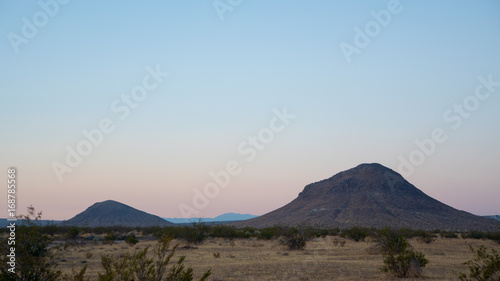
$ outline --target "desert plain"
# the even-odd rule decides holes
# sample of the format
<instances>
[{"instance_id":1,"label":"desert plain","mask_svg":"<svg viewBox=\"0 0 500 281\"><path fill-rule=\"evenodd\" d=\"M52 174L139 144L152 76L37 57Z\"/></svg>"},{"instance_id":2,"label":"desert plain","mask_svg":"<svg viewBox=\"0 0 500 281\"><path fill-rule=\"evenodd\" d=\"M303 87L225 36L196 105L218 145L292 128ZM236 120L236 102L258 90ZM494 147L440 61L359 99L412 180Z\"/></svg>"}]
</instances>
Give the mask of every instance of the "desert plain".
<instances>
[{"instance_id":1,"label":"desert plain","mask_svg":"<svg viewBox=\"0 0 500 281\"><path fill-rule=\"evenodd\" d=\"M227 280L335 280L389 280L394 279L379 270L383 263L383 256L374 250L376 243L369 238L364 241L356 242L350 239L331 236L310 239L303 250L290 250L276 240L238 239L209 238L201 244L189 244L181 240L173 240L171 245L180 244L171 262L175 262L181 256L186 256L184 264L193 268L196 281L204 271L210 269L212 273L208 280L218 281ZM415 239L409 240L414 249L424 253L429 262L422 272L422 276L416 279L409 278L404 280L458 280L457 272L466 272L467 266L462 263L474 258L469 246L476 248L483 245L500 253L500 243L489 240L453 238L438 238L429 244ZM137 245L129 245L119 240L112 245L93 242L61 248L59 269L68 274L88 264L86 275L90 280L97 280L98 273L103 271L100 262L100 255L110 254L116 257L127 252L132 253L150 245L150 252L158 242L154 239L143 237ZM334 241L345 241L344 245L335 245Z\"/></svg>"}]
</instances>

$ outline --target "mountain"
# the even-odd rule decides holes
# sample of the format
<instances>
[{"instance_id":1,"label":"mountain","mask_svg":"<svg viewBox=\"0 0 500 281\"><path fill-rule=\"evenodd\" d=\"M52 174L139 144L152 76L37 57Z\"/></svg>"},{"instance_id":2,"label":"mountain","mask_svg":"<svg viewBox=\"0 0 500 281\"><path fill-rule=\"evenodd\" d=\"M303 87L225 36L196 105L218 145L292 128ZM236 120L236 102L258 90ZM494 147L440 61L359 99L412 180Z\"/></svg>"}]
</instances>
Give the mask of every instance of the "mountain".
<instances>
[{"instance_id":1,"label":"mountain","mask_svg":"<svg viewBox=\"0 0 500 281\"><path fill-rule=\"evenodd\" d=\"M486 218L493 219L499 221L500 221L500 215L493 215L491 216L483 216Z\"/></svg>"},{"instance_id":2,"label":"mountain","mask_svg":"<svg viewBox=\"0 0 500 281\"><path fill-rule=\"evenodd\" d=\"M430 197L404 179L400 174L379 164L362 164L354 168L339 173L330 178L307 185L295 200L280 208L257 218L235 223L236 227L251 226L259 228L276 225L294 225L301 224L319 227L348 227L357 226L381 228L387 226L395 228L407 227L417 229L431 230L435 229L463 231L471 230L498 231L500 227L500 222L478 216L462 211L457 210Z\"/></svg>"},{"instance_id":3,"label":"mountain","mask_svg":"<svg viewBox=\"0 0 500 281\"><path fill-rule=\"evenodd\" d=\"M231 213L226 213L213 218L213 221L239 221L251 219L257 217L257 216L249 214L241 214L235 213L229 212Z\"/></svg>"},{"instance_id":4,"label":"mountain","mask_svg":"<svg viewBox=\"0 0 500 281\"><path fill-rule=\"evenodd\" d=\"M64 222L63 225L87 226L91 227L110 226L142 227L175 225L159 217L136 209L122 203L111 200L96 203L89 207L84 211L78 214L74 217Z\"/></svg>"},{"instance_id":5,"label":"mountain","mask_svg":"<svg viewBox=\"0 0 500 281\"><path fill-rule=\"evenodd\" d=\"M257 216L249 214L242 214L234 213L230 212L232 213L226 213L218 216L214 218L164 218L170 222L175 223L187 223L198 222L200 219L204 222L219 222L240 221L245 220L257 217Z\"/></svg>"}]
</instances>

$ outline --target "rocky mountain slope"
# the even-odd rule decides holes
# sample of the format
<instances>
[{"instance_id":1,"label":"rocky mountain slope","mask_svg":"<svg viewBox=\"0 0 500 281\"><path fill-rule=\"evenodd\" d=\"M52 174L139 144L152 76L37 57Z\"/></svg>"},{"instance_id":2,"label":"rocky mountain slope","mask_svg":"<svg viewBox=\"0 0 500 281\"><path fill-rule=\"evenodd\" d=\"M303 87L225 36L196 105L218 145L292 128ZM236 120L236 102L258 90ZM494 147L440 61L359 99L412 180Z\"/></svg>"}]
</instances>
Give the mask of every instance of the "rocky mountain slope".
<instances>
[{"instance_id":1,"label":"rocky mountain slope","mask_svg":"<svg viewBox=\"0 0 500 281\"><path fill-rule=\"evenodd\" d=\"M430 197L404 179L401 175L390 169L376 163L374 164L362 164L347 171L341 172L328 179L307 185L295 200L280 208L257 218L235 223L239 227L245 226L262 227L277 225L294 225L301 224L322 227L347 227L358 226L379 228L387 226L396 228L407 227L417 229L433 230L434 229L463 231L472 230L495 231L500 230L500 222L478 216L455 209Z\"/></svg>"},{"instance_id":2,"label":"rocky mountain slope","mask_svg":"<svg viewBox=\"0 0 500 281\"><path fill-rule=\"evenodd\" d=\"M136 209L122 203L111 200L104 201L96 203L74 217L64 222L65 225L86 226L90 227L107 226L122 226L133 227L142 226L140 227L156 226L175 225L159 217Z\"/></svg>"}]
</instances>

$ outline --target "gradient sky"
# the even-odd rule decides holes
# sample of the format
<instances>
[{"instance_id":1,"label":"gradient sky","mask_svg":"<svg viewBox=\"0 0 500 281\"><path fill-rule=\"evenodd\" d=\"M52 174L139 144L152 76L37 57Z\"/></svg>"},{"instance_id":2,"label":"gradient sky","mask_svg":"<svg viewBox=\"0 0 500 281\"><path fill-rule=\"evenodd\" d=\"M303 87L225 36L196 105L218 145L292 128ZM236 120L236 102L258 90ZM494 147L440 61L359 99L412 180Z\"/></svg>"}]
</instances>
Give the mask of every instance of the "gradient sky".
<instances>
[{"instance_id":1,"label":"gradient sky","mask_svg":"<svg viewBox=\"0 0 500 281\"><path fill-rule=\"evenodd\" d=\"M372 11L387 10L396 1L244 1L219 16L213 4L228 5L239 1L70 1L66 4L47 0L41 3L59 3L49 7L50 15L35 1L0 1L0 154L0 181L6 183L7 167L18 168L18 215L31 204L44 213L44 219L69 219L96 202L113 199L163 217L182 217L179 204L193 205L194 189L200 190L212 180L208 173L223 170L230 159L239 163L242 171L199 211L199 216L212 217L228 212L263 214L292 201L305 185L321 180L362 163L378 162L396 171L400 169L401 157L406 159L419 148L414 142L432 137L433 130L440 128L447 137L405 178L427 194L458 209L481 215L500 214L500 95L500 86L495 86L489 97L479 101L465 119L454 111L454 105L471 102L482 77L500 82L500 1L399 1L399 10L376 33L348 62L341 48L342 41L355 47L356 28L374 27ZM81 131L96 129L104 118L112 120L114 128L60 183L52 166L55 161L65 165L66 145L75 148L85 137ZM123 121L111 108L112 103L139 85L148 74L147 66L170 73ZM236 149L240 144L270 124L275 112L284 108L296 117L250 161ZM23 37L24 19L42 25L29 38ZM26 40L13 48L12 33ZM7 217L6 203L3 199L0 217Z\"/></svg>"}]
</instances>

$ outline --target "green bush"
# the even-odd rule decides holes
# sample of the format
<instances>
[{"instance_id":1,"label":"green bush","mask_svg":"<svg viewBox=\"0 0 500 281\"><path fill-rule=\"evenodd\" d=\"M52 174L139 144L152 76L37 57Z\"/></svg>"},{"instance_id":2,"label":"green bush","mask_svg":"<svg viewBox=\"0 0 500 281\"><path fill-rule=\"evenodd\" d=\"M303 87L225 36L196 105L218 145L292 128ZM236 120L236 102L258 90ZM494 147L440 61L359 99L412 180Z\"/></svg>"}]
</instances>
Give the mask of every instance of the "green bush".
<instances>
[{"instance_id":1,"label":"green bush","mask_svg":"<svg viewBox=\"0 0 500 281\"><path fill-rule=\"evenodd\" d=\"M471 231L467 233L465 233L461 236L464 238L480 239L482 239L486 238L486 237L485 233L477 231Z\"/></svg>"},{"instance_id":2,"label":"green bush","mask_svg":"<svg viewBox=\"0 0 500 281\"><path fill-rule=\"evenodd\" d=\"M392 254L398 254L403 252L411 246L406 238L404 229L399 231L386 228L381 230L380 231L380 236L377 243L380 248L380 252L385 255Z\"/></svg>"},{"instance_id":3,"label":"green bush","mask_svg":"<svg viewBox=\"0 0 500 281\"><path fill-rule=\"evenodd\" d=\"M257 231L255 228L251 227L245 227L241 230L245 233L247 233L251 235L255 235Z\"/></svg>"},{"instance_id":4,"label":"green bush","mask_svg":"<svg viewBox=\"0 0 500 281\"><path fill-rule=\"evenodd\" d=\"M80 233L80 232L79 228L75 226L72 226L68 228L66 232L66 237L69 239L73 240L78 238Z\"/></svg>"},{"instance_id":5,"label":"green bush","mask_svg":"<svg viewBox=\"0 0 500 281\"><path fill-rule=\"evenodd\" d=\"M232 226L220 225L210 226L209 235L210 237L214 237L230 239L241 238L248 238L252 236L251 232L247 232L245 229L241 230L237 229L236 228Z\"/></svg>"},{"instance_id":6,"label":"green bush","mask_svg":"<svg viewBox=\"0 0 500 281\"><path fill-rule=\"evenodd\" d=\"M132 246L138 243L139 241L135 235L135 234L131 233L133 234L130 235L125 238L125 242L129 245Z\"/></svg>"},{"instance_id":7,"label":"green bush","mask_svg":"<svg viewBox=\"0 0 500 281\"><path fill-rule=\"evenodd\" d=\"M364 241L364 240L367 236L367 229L359 227L353 227L351 228L342 230L341 235L341 236L350 238L354 240L355 242Z\"/></svg>"},{"instance_id":8,"label":"green bush","mask_svg":"<svg viewBox=\"0 0 500 281\"><path fill-rule=\"evenodd\" d=\"M144 227L140 230L142 235L145 236L151 235L156 236L158 236L158 233L162 233L164 230L162 227L158 226L154 226L152 227Z\"/></svg>"},{"instance_id":9,"label":"green bush","mask_svg":"<svg viewBox=\"0 0 500 281\"><path fill-rule=\"evenodd\" d=\"M424 243L429 244L436 240L436 238L435 234L432 234L428 232L423 232L418 235L418 239L419 241Z\"/></svg>"},{"instance_id":10,"label":"green bush","mask_svg":"<svg viewBox=\"0 0 500 281\"><path fill-rule=\"evenodd\" d=\"M405 236L401 232L397 232L390 230L386 230L382 238L379 242L379 246L384 257L384 265L381 269L381 271L393 276L400 278L411 277L417 277L421 275L422 268L426 266L429 262L423 253L413 251L412 247L408 242Z\"/></svg>"},{"instance_id":11,"label":"green bush","mask_svg":"<svg viewBox=\"0 0 500 281\"><path fill-rule=\"evenodd\" d=\"M306 242L307 238L303 231L299 231L299 230L295 228L291 228L286 230L283 234L280 239L281 244L286 245L291 250L302 250L306 246Z\"/></svg>"},{"instance_id":12,"label":"green bush","mask_svg":"<svg viewBox=\"0 0 500 281\"><path fill-rule=\"evenodd\" d=\"M101 265L104 269L104 273L98 273L100 281L128 280L151 281L171 280L174 281L188 281L193 280L193 270L191 267L185 268L184 262L185 256L181 256L178 260L169 267L170 262L174 255L178 244L170 248L172 237L165 236L160 238L157 245L153 251L153 257L148 257L149 246L142 250L137 251L133 254L126 253L117 259L110 255L101 255ZM204 281L211 275L211 271L207 270L199 280Z\"/></svg>"},{"instance_id":13,"label":"green bush","mask_svg":"<svg viewBox=\"0 0 500 281\"><path fill-rule=\"evenodd\" d=\"M61 227L58 226L58 225L51 223L50 223L46 225L41 227L41 233L46 234L52 236L57 233L61 233Z\"/></svg>"},{"instance_id":14,"label":"green bush","mask_svg":"<svg viewBox=\"0 0 500 281\"><path fill-rule=\"evenodd\" d=\"M281 233L281 229L278 227L269 227L265 228L259 230L257 237L259 239L266 240L270 240L279 236L278 232L279 233Z\"/></svg>"},{"instance_id":15,"label":"green bush","mask_svg":"<svg viewBox=\"0 0 500 281\"><path fill-rule=\"evenodd\" d=\"M496 241L499 243L500 243L500 232L490 232L486 233L486 238L491 240Z\"/></svg>"},{"instance_id":16,"label":"green bush","mask_svg":"<svg viewBox=\"0 0 500 281\"><path fill-rule=\"evenodd\" d=\"M327 230L327 235L335 236L339 235L341 231L340 228L332 228Z\"/></svg>"},{"instance_id":17,"label":"green bush","mask_svg":"<svg viewBox=\"0 0 500 281\"><path fill-rule=\"evenodd\" d=\"M299 226L299 227L307 237L318 237L325 238L328 234L328 229L314 228L310 226Z\"/></svg>"},{"instance_id":18,"label":"green bush","mask_svg":"<svg viewBox=\"0 0 500 281\"><path fill-rule=\"evenodd\" d=\"M57 257L55 251L56 247L48 248L52 242L53 238L41 232L42 230L37 221L41 219L42 212L36 213L34 207L29 206L27 215L21 216L23 221L23 226L16 225L16 238L15 245L8 245L7 238L0 244L2 255L0 258L0 280L6 280L29 281L33 280L46 281L59 280L62 273L57 267ZM15 252L16 256L15 265L15 273L12 273L7 270L11 267L6 263L10 261L7 255L10 246L15 246Z\"/></svg>"},{"instance_id":19,"label":"green bush","mask_svg":"<svg viewBox=\"0 0 500 281\"><path fill-rule=\"evenodd\" d=\"M204 240L208 238L209 234L210 227L208 226L203 222L199 221L198 223L194 222L193 222L191 227L185 226L187 227L184 227L183 239L184 239L189 243L197 244L201 244Z\"/></svg>"},{"instance_id":20,"label":"green bush","mask_svg":"<svg viewBox=\"0 0 500 281\"><path fill-rule=\"evenodd\" d=\"M82 281L89 281L89 279L84 277L86 276L85 275L88 265L85 265L81 270L77 272L73 269L72 270L72 275L65 274L63 278L63 280Z\"/></svg>"},{"instance_id":21,"label":"green bush","mask_svg":"<svg viewBox=\"0 0 500 281\"><path fill-rule=\"evenodd\" d=\"M111 245L115 242L114 241L118 239L117 233L116 235L114 232L108 232L104 237L104 243Z\"/></svg>"},{"instance_id":22,"label":"green bush","mask_svg":"<svg viewBox=\"0 0 500 281\"><path fill-rule=\"evenodd\" d=\"M453 239L459 238L458 234L456 232L448 231L444 231L446 232L441 232L441 236L444 238Z\"/></svg>"},{"instance_id":23,"label":"green bush","mask_svg":"<svg viewBox=\"0 0 500 281\"><path fill-rule=\"evenodd\" d=\"M475 255L474 259L468 261L463 264L467 265L469 269L469 274L463 273L458 274L459 279L465 281L473 280L496 281L500 281L500 257L498 253L493 249L491 250L491 254L487 253L487 248L482 245L476 251L471 245L470 248L471 252Z\"/></svg>"},{"instance_id":24,"label":"green bush","mask_svg":"<svg viewBox=\"0 0 500 281\"><path fill-rule=\"evenodd\" d=\"M421 274L421 268L425 267L428 262L424 254L419 252L415 252L412 250L408 250L396 255L387 255L384 260L384 265L381 269L381 271L395 276L399 278L414 277L419 277Z\"/></svg>"},{"instance_id":25,"label":"green bush","mask_svg":"<svg viewBox=\"0 0 500 281\"><path fill-rule=\"evenodd\" d=\"M344 246L346 242L346 240L342 239L334 238L336 239L333 239L332 243L335 247L336 246L344 247Z\"/></svg>"}]
</instances>

